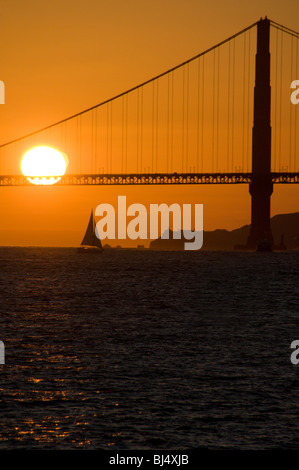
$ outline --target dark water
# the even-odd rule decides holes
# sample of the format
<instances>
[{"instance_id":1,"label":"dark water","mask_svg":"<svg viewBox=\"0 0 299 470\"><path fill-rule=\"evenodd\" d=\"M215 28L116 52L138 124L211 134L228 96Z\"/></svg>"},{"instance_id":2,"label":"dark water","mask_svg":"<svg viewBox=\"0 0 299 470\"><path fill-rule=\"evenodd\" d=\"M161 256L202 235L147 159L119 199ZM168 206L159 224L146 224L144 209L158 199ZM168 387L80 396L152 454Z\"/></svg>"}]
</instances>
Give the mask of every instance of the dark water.
<instances>
[{"instance_id":1,"label":"dark water","mask_svg":"<svg viewBox=\"0 0 299 470\"><path fill-rule=\"evenodd\" d=\"M190 449L202 447L248 449L280 447L285 448L299 448L299 366L290 364L291 342L299 337L299 253L274 253L270 254L183 252L179 253L112 251L97 257L79 255L72 249L2 249L0 253L0 275L1 297L0 338L6 345L6 364L0 367L0 449L34 448L43 449Z\"/></svg>"}]
</instances>

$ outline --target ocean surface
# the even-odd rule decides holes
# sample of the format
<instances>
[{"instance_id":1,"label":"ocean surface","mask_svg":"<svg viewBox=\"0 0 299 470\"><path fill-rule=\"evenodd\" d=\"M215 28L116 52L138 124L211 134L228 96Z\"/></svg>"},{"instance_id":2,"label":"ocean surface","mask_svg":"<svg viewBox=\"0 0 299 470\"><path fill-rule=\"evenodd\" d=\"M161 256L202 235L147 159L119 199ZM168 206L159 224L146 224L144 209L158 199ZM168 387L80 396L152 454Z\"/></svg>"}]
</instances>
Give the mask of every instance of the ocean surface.
<instances>
[{"instance_id":1,"label":"ocean surface","mask_svg":"<svg viewBox=\"0 0 299 470\"><path fill-rule=\"evenodd\" d=\"M0 248L0 338L6 345L6 364L0 366L0 449L167 449L246 449L299 448L299 367L291 363L291 342L299 338L299 252L269 253L108 251L99 256L79 255L75 249L37 248Z\"/></svg>"}]
</instances>

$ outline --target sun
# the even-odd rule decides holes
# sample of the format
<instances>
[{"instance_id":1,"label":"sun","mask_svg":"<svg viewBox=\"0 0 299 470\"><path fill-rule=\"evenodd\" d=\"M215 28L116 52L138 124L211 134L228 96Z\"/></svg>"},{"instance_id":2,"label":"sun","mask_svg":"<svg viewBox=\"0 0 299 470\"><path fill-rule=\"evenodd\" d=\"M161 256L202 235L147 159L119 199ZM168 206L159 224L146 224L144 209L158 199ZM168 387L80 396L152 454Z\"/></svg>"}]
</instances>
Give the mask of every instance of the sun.
<instances>
[{"instance_id":1,"label":"sun","mask_svg":"<svg viewBox=\"0 0 299 470\"><path fill-rule=\"evenodd\" d=\"M65 173L68 163L67 155L61 153L53 148L44 146L36 147L26 152L23 157L21 163L21 169L24 176L32 183L38 185L51 185L57 183Z\"/></svg>"}]
</instances>

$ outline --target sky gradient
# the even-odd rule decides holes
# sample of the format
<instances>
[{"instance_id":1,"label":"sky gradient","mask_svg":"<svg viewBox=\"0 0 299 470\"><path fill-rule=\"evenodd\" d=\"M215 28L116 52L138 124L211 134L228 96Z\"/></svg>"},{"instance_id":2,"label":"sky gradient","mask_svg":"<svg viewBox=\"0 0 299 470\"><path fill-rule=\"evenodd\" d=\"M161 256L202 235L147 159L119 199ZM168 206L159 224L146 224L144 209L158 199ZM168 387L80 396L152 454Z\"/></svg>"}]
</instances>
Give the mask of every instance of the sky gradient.
<instances>
[{"instance_id":1,"label":"sky gradient","mask_svg":"<svg viewBox=\"0 0 299 470\"><path fill-rule=\"evenodd\" d=\"M105 2L101 0L26 1L20 0L13 2L1 0L0 28L1 54L0 78L6 85L6 103L0 107L1 144L62 119L120 93L186 60L265 16L299 32L298 1L294 0L225 1L171 0L134 0ZM204 203L204 230L219 228L233 229L250 222L250 199L247 185L241 186L141 187L15 188L2 188L0 196L0 245L42 245L75 246L80 243L92 208L103 202L116 204L118 195L127 195L128 203ZM275 186L272 198L272 215L298 211L298 185Z\"/></svg>"}]
</instances>

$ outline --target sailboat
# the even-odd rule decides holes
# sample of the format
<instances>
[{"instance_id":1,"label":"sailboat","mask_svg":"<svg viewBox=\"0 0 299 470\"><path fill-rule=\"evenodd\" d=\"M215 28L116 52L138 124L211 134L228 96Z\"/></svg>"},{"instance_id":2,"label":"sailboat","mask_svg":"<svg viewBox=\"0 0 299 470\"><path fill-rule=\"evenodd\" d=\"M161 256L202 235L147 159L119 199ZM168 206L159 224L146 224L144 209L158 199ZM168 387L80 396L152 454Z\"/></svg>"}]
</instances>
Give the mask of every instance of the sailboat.
<instances>
[{"instance_id":1,"label":"sailboat","mask_svg":"<svg viewBox=\"0 0 299 470\"><path fill-rule=\"evenodd\" d=\"M93 213L92 209L86 232L84 237L78 250L79 253L102 253L103 249L102 246L101 241L96 235L96 227Z\"/></svg>"}]
</instances>

